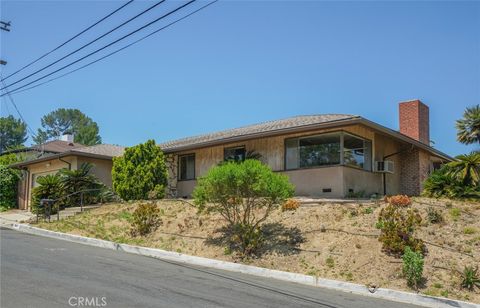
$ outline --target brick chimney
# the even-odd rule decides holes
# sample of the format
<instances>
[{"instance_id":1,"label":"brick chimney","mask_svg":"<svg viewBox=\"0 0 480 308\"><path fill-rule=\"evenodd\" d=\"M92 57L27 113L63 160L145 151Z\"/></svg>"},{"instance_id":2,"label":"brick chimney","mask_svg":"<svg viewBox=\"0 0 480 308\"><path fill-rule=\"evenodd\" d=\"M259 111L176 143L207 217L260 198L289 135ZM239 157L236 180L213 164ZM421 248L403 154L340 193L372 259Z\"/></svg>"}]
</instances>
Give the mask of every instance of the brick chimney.
<instances>
[{"instance_id":1,"label":"brick chimney","mask_svg":"<svg viewBox=\"0 0 480 308\"><path fill-rule=\"evenodd\" d=\"M429 127L429 107L418 100L407 101L399 103L399 119L400 131L401 133L421 142L427 145L430 145Z\"/></svg>"}]
</instances>

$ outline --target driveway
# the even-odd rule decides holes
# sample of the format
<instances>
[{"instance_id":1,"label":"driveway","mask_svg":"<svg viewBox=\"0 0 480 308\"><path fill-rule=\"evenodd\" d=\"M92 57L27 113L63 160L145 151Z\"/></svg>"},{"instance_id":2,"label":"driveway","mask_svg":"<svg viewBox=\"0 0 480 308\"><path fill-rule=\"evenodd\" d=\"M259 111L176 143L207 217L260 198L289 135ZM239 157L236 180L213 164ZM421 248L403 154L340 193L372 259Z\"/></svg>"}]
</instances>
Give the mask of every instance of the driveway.
<instances>
[{"instance_id":1,"label":"driveway","mask_svg":"<svg viewBox=\"0 0 480 308\"><path fill-rule=\"evenodd\" d=\"M174 263L146 257L21 233L10 229L1 228L0 261L0 304L1 308L38 307L195 307L359 307L368 308L377 307L406 308L414 306L329 290L236 273Z\"/></svg>"}]
</instances>

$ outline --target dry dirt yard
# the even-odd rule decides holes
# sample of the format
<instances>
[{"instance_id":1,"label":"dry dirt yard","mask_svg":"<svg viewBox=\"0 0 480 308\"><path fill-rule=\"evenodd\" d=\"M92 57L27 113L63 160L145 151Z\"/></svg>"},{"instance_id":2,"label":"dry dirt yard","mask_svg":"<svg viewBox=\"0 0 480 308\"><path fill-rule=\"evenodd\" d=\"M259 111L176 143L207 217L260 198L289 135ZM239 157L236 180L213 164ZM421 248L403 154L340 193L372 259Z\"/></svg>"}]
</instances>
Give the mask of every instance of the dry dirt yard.
<instances>
[{"instance_id":1,"label":"dry dirt yard","mask_svg":"<svg viewBox=\"0 0 480 308\"><path fill-rule=\"evenodd\" d=\"M326 203L300 206L296 211L274 211L267 221L264 229L267 233L265 246L258 257L242 260L222 244L222 234L218 229L225 224L219 215L199 215L194 207L185 202L164 200L155 202L161 209L162 224L155 232L145 237L130 237L130 222L137 203L125 203L111 204L53 223L39 223L40 227L57 231L180 252L187 254L249 264L274 269L386 288L411 291L401 273L401 259L388 256L381 251L382 245L378 240L379 230L375 227L380 209L386 205L383 201L359 204L354 202L346 204ZM418 209L423 219L422 224L416 231L416 236L426 242L428 250L425 260L424 275L426 279L419 292L430 295L445 297L480 303L480 293L478 288L473 292L461 288L461 272L466 265L475 266L480 264L480 203L415 198L412 207ZM426 210L431 206L439 211L444 219L443 223L435 224L428 222Z\"/></svg>"}]
</instances>

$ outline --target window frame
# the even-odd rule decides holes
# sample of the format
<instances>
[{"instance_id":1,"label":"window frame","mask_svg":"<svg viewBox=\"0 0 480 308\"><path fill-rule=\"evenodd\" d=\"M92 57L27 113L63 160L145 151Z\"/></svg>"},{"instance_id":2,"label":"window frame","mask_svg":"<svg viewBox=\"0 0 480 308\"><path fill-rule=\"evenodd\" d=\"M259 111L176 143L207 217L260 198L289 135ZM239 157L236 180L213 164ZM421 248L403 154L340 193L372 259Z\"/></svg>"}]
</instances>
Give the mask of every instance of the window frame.
<instances>
[{"instance_id":1,"label":"window frame","mask_svg":"<svg viewBox=\"0 0 480 308\"><path fill-rule=\"evenodd\" d=\"M283 171L291 171L308 169L321 168L336 167L341 166L346 167L353 168L357 170L362 170L368 172L373 172L374 158L374 145L373 140L358 135L344 130L335 130L321 133L315 133L293 137L288 138L284 138L284 160ZM287 140L298 139L319 136L327 134L333 134L338 132L340 135L340 150L339 154L341 163L337 164L318 166L300 167L295 168L287 169L287 145L286 147ZM344 159L344 135L346 134L362 140L370 142L371 146L370 156L371 164L370 169L366 169L353 165L345 164Z\"/></svg>"},{"instance_id":2,"label":"window frame","mask_svg":"<svg viewBox=\"0 0 480 308\"><path fill-rule=\"evenodd\" d=\"M196 154L194 153L187 153L189 154L184 154L178 155L177 174L177 181L189 181L196 180ZM189 157L187 156L193 156L193 178L189 179L181 179L181 158L185 157Z\"/></svg>"},{"instance_id":3,"label":"window frame","mask_svg":"<svg viewBox=\"0 0 480 308\"><path fill-rule=\"evenodd\" d=\"M238 145L240 146L224 147L223 152L223 161L226 161L226 155L225 155L227 150L238 149L242 148L244 151L244 157L243 162L246 158L246 152L247 154L246 146L244 145Z\"/></svg>"}]
</instances>

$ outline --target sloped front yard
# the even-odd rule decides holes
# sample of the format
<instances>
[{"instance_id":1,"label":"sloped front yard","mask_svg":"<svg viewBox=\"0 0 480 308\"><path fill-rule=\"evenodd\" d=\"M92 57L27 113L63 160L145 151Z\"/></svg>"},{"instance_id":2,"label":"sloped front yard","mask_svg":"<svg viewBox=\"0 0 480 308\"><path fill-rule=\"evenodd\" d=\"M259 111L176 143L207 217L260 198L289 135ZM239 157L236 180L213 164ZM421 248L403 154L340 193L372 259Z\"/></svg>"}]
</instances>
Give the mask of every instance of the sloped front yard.
<instances>
[{"instance_id":1,"label":"sloped front yard","mask_svg":"<svg viewBox=\"0 0 480 308\"><path fill-rule=\"evenodd\" d=\"M295 211L276 210L269 218L263 228L266 235L265 244L258 257L245 260L239 258L223 244L224 239L221 230L223 222L220 216L197 215L197 210L185 201L157 201L161 211L162 223L157 231L145 237L131 237L130 232L130 222L137 203L110 204L59 222L38 224L41 228L120 242L152 247L205 257L250 264L257 266L352 282L380 287L411 291L402 275L401 259L388 256L381 251L382 246L378 239L379 231L376 226L379 211L386 205L382 202L341 204L304 205ZM412 207L418 209L423 220L415 235L427 243L428 252L425 258L424 284L420 289L421 293L452 298L480 303L480 293L478 289L473 292L461 288L461 272L466 265L480 265L480 203L469 203L417 198ZM444 218L444 223L430 223L427 215L429 206L435 208Z\"/></svg>"}]
</instances>

